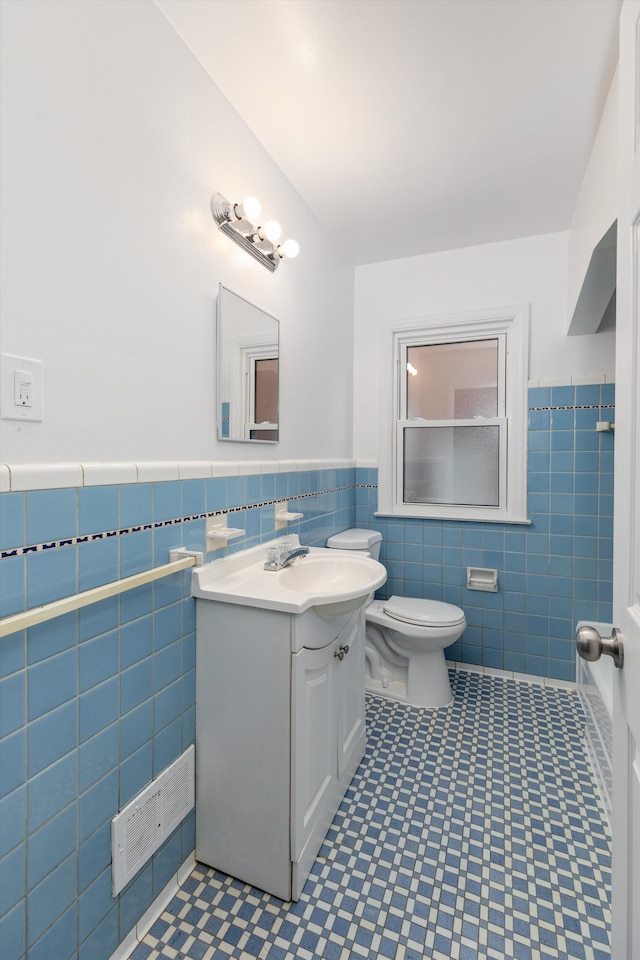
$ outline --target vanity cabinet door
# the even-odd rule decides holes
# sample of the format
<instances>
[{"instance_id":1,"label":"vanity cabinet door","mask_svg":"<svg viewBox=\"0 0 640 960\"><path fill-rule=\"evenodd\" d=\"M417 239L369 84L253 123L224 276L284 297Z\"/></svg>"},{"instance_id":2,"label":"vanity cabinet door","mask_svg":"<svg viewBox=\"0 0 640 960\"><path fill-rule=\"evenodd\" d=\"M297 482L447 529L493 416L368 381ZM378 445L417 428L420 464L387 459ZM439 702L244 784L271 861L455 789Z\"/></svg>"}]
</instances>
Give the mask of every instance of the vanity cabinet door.
<instances>
[{"instance_id":1,"label":"vanity cabinet door","mask_svg":"<svg viewBox=\"0 0 640 960\"><path fill-rule=\"evenodd\" d=\"M344 773L349 770L349 780L353 775L353 762L358 763L362 756L365 737L365 671L363 614L359 614L338 638L338 651L348 649L342 660L335 659L337 710L338 779L342 778ZM357 759L353 755L359 751Z\"/></svg>"},{"instance_id":2,"label":"vanity cabinet door","mask_svg":"<svg viewBox=\"0 0 640 960\"><path fill-rule=\"evenodd\" d=\"M336 674L334 666L334 653L337 648L336 641L318 650L305 649L293 656L292 695L292 860L299 860L309 839L320 831L324 837L333 816L332 804L336 790L337 776L336 751Z\"/></svg>"}]
</instances>

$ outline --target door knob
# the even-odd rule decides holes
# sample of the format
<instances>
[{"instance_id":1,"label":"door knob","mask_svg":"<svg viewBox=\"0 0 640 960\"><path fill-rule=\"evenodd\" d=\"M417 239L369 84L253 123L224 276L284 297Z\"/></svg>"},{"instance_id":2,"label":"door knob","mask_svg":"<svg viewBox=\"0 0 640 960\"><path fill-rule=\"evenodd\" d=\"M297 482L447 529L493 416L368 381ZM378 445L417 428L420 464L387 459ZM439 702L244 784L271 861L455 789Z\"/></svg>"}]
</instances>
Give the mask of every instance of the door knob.
<instances>
[{"instance_id":1,"label":"door knob","mask_svg":"<svg viewBox=\"0 0 640 960\"><path fill-rule=\"evenodd\" d=\"M621 631L614 627L611 637L602 637L596 628L592 626L585 625L578 628L576 632L576 645L579 655L587 661L597 661L604 654L612 657L616 667L622 668L624 660L622 637Z\"/></svg>"}]
</instances>

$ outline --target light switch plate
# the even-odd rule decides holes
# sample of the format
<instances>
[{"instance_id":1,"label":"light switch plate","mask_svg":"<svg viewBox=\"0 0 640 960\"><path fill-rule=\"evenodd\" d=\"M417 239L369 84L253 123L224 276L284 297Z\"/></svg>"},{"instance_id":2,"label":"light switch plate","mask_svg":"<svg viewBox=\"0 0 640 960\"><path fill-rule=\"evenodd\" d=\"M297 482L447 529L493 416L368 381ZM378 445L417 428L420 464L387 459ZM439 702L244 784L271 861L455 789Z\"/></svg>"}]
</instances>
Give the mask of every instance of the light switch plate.
<instances>
[{"instance_id":1,"label":"light switch plate","mask_svg":"<svg viewBox=\"0 0 640 960\"><path fill-rule=\"evenodd\" d=\"M0 419L5 420L32 421L41 422L43 418L43 361L6 354L0 354ZM17 385L27 386L26 403L20 401L20 392Z\"/></svg>"}]
</instances>

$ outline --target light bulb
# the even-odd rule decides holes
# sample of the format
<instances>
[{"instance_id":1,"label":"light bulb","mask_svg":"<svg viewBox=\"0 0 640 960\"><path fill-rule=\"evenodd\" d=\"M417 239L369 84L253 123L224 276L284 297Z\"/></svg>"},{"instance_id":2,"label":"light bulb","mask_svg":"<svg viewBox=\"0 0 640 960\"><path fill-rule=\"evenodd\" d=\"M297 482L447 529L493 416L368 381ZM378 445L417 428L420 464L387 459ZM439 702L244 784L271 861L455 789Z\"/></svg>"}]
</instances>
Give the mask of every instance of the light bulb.
<instances>
[{"instance_id":1,"label":"light bulb","mask_svg":"<svg viewBox=\"0 0 640 960\"><path fill-rule=\"evenodd\" d=\"M298 255L299 251L299 245L296 241L292 239L288 239L282 244L281 248L283 255L290 259L294 258Z\"/></svg>"},{"instance_id":2,"label":"light bulb","mask_svg":"<svg viewBox=\"0 0 640 960\"><path fill-rule=\"evenodd\" d=\"M265 223L264 232L266 238L273 242L277 241L281 234L281 228L278 222L270 220Z\"/></svg>"},{"instance_id":3,"label":"light bulb","mask_svg":"<svg viewBox=\"0 0 640 960\"><path fill-rule=\"evenodd\" d=\"M259 215L261 208L259 201L252 197L246 197L241 204L235 204L235 213L238 218L245 218L251 221Z\"/></svg>"}]
</instances>

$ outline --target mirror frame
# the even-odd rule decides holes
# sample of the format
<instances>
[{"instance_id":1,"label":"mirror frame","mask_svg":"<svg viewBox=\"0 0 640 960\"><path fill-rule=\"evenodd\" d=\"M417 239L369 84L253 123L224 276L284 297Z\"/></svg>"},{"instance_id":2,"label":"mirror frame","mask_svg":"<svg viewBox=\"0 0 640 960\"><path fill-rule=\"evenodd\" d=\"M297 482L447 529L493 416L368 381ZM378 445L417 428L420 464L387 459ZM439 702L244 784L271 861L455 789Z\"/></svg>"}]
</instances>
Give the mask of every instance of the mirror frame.
<instances>
[{"instance_id":1,"label":"mirror frame","mask_svg":"<svg viewBox=\"0 0 640 960\"><path fill-rule=\"evenodd\" d=\"M238 357L223 357L224 329L225 318L223 307L223 293L229 294L259 313L266 319L275 323L277 360L279 364L280 344L280 321L223 284L219 282L216 309L216 408L217 438L224 441L257 444L275 444L279 442L279 412L280 408L279 367L278 368L278 436L276 440L258 439L249 437L224 435L224 427L225 419L229 429L231 416L224 416L223 404L232 404L244 410L248 401L243 395L245 388L244 363L257 359L273 359L273 340L266 336L243 345L238 342ZM224 364L229 364L231 368L235 363L238 367L234 383L228 386L229 397L225 399L223 387L226 381L223 377ZM245 425L244 419L242 423L243 429ZM227 345L230 338L226 337ZM229 378L230 384L232 379L231 374Z\"/></svg>"}]
</instances>

